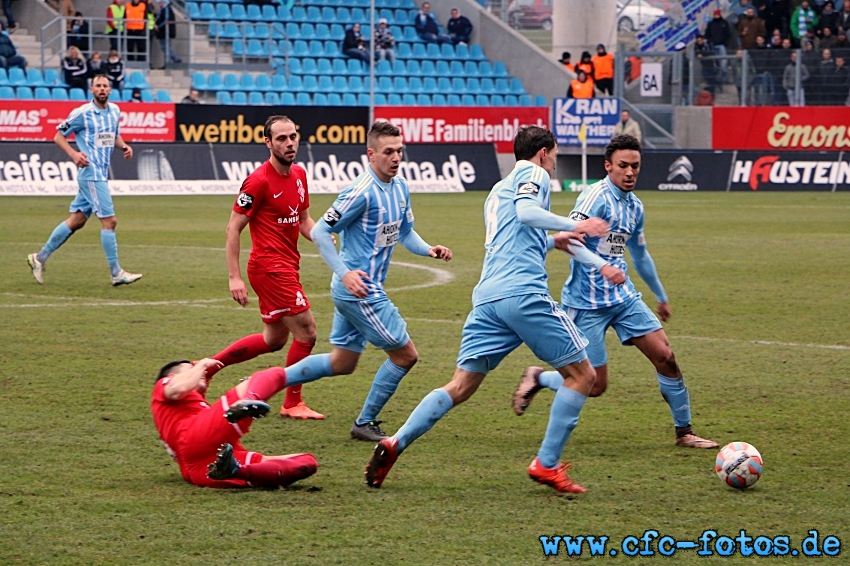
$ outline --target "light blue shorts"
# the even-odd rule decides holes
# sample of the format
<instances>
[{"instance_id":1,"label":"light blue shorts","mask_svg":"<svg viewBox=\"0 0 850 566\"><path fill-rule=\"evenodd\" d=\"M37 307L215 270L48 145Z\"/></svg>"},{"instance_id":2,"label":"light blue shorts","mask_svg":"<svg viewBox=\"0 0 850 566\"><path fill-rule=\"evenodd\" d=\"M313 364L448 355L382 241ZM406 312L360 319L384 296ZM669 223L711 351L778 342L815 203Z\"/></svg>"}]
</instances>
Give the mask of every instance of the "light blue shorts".
<instances>
[{"instance_id":1,"label":"light blue shorts","mask_svg":"<svg viewBox=\"0 0 850 566\"><path fill-rule=\"evenodd\" d=\"M335 308L333 321L329 341L334 346L361 353L368 342L385 351L391 351L404 347L410 339L406 329L406 323L393 303L386 297L373 302L357 301L333 300Z\"/></svg>"},{"instance_id":2,"label":"light blue shorts","mask_svg":"<svg viewBox=\"0 0 850 566\"><path fill-rule=\"evenodd\" d=\"M589 341L587 348L588 359L595 368L607 364L607 351L605 347L605 334L608 327L613 327L623 345L632 345L631 339L635 337L642 337L663 327L656 316L640 298L636 298L615 306L592 310L584 310L565 307L568 315Z\"/></svg>"},{"instance_id":3,"label":"light blue shorts","mask_svg":"<svg viewBox=\"0 0 850 566\"><path fill-rule=\"evenodd\" d=\"M93 212L99 218L106 218L115 215L113 202L107 181L78 180L79 187L78 192L69 209L70 213L82 212L88 219Z\"/></svg>"},{"instance_id":4,"label":"light blue shorts","mask_svg":"<svg viewBox=\"0 0 850 566\"><path fill-rule=\"evenodd\" d=\"M497 367L506 356L524 342L539 359L555 368L560 368L587 358L583 348L589 343L554 299L545 294L528 294L485 303L474 307L468 316L463 328L461 345L456 366L467 371L486 374Z\"/></svg>"}]
</instances>

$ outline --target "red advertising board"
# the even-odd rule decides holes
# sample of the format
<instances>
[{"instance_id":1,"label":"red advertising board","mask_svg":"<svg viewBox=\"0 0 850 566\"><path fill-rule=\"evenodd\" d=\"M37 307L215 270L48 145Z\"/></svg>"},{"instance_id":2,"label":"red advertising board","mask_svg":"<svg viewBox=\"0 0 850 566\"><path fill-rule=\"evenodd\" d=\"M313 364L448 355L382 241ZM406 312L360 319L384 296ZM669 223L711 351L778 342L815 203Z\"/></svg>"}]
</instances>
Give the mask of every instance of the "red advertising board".
<instances>
[{"instance_id":1,"label":"red advertising board","mask_svg":"<svg viewBox=\"0 0 850 566\"><path fill-rule=\"evenodd\" d=\"M715 107L713 111L712 124L712 145L714 149L752 150L827 150L840 151L850 147L850 107Z\"/></svg>"},{"instance_id":2,"label":"red advertising board","mask_svg":"<svg viewBox=\"0 0 850 566\"><path fill-rule=\"evenodd\" d=\"M404 142L409 144L424 143L496 143L498 153L512 153L514 136L521 125L536 125L549 128L549 107L393 107L375 107L375 119L386 120L401 128Z\"/></svg>"},{"instance_id":3,"label":"red advertising board","mask_svg":"<svg viewBox=\"0 0 850 566\"><path fill-rule=\"evenodd\" d=\"M71 111L84 103L78 102L3 100L0 109L0 141L52 141L55 135L57 126L68 117ZM121 111L120 134L125 141L175 142L175 105L168 103L120 103L119 107Z\"/></svg>"}]
</instances>

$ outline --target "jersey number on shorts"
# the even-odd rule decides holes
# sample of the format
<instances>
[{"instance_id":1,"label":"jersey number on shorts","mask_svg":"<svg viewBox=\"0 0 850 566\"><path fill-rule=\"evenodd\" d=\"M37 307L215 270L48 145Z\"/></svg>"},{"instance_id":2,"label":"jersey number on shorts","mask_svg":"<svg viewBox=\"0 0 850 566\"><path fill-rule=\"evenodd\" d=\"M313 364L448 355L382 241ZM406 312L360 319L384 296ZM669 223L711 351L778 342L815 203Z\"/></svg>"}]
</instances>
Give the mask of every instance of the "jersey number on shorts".
<instances>
[{"instance_id":1,"label":"jersey number on shorts","mask_svg":"<svg viewBox=\"0 0 850 566\"><path fill-rule=\"evenodd\" d=\"M296 291L296 300L295 302L296 306L306 306L307 304L305 299L303 295L300 291Z\"/></svg>"},{"instance_id":2,"label":"jersey number on shorts","mask_svg":"<svg viewBox=\"0 0 850 566\"><path fill-rule=\"evenodd\" d=\"M486 206L485 216L486 224L486 234L485 245L489 245L495 237L498 227L498 215L499 199L497 195L492 195Z\"/></svg>"}]
</instances>

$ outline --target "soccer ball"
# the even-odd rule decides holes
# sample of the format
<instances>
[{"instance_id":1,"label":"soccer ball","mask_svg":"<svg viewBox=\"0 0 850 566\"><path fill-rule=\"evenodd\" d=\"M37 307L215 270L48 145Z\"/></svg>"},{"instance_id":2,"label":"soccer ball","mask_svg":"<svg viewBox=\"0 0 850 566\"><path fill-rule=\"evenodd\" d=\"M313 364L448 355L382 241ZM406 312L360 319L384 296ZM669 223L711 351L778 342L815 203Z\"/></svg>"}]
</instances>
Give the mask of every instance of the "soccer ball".
<instances>
[{"instance_id":1,"label":"soccer ball","mask_svg":"<svg viewBox=\"0 0 850 566\"><path fill-rule=\"evenodd\" d=\"M744 442L732 442L723 447L717 455L715 463L715 471L722 481L733 488L745 489L753 485L761 476L763 468L763 461L760 453L756 448Z\"/></svg>"}]
</instances>

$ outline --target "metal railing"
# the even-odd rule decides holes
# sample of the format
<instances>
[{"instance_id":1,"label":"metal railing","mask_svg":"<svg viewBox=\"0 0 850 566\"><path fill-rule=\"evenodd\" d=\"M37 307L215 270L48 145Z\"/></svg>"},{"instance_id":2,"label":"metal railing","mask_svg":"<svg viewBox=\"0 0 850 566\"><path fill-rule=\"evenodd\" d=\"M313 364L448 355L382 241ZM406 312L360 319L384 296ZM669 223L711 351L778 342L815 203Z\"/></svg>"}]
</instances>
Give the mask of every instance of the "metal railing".
<instances>
[{"instance_id":1,"label":"metal railing","mask_svg":"<svg viewBox=\"0 0 850 566\"><path fill-rule=\"evenodd\" d=\"M60 67L69 47L77 46L87 60L94 51L101 52L105 61L107 52L111 49L116 49L127 67L150 67L151 61L153 30L149 30L147 20L139 21L123 20L122 30L106 33L107 18L76 18L59 16L43 26L40 31L41 53L41 68L50 67ZM85 31L75 30L74 23L83 20L87 25ZM142 30L127 30L127 23L144 25ZM174 39L168 41L174 44Z\"/></svg>"}]
</instances>

